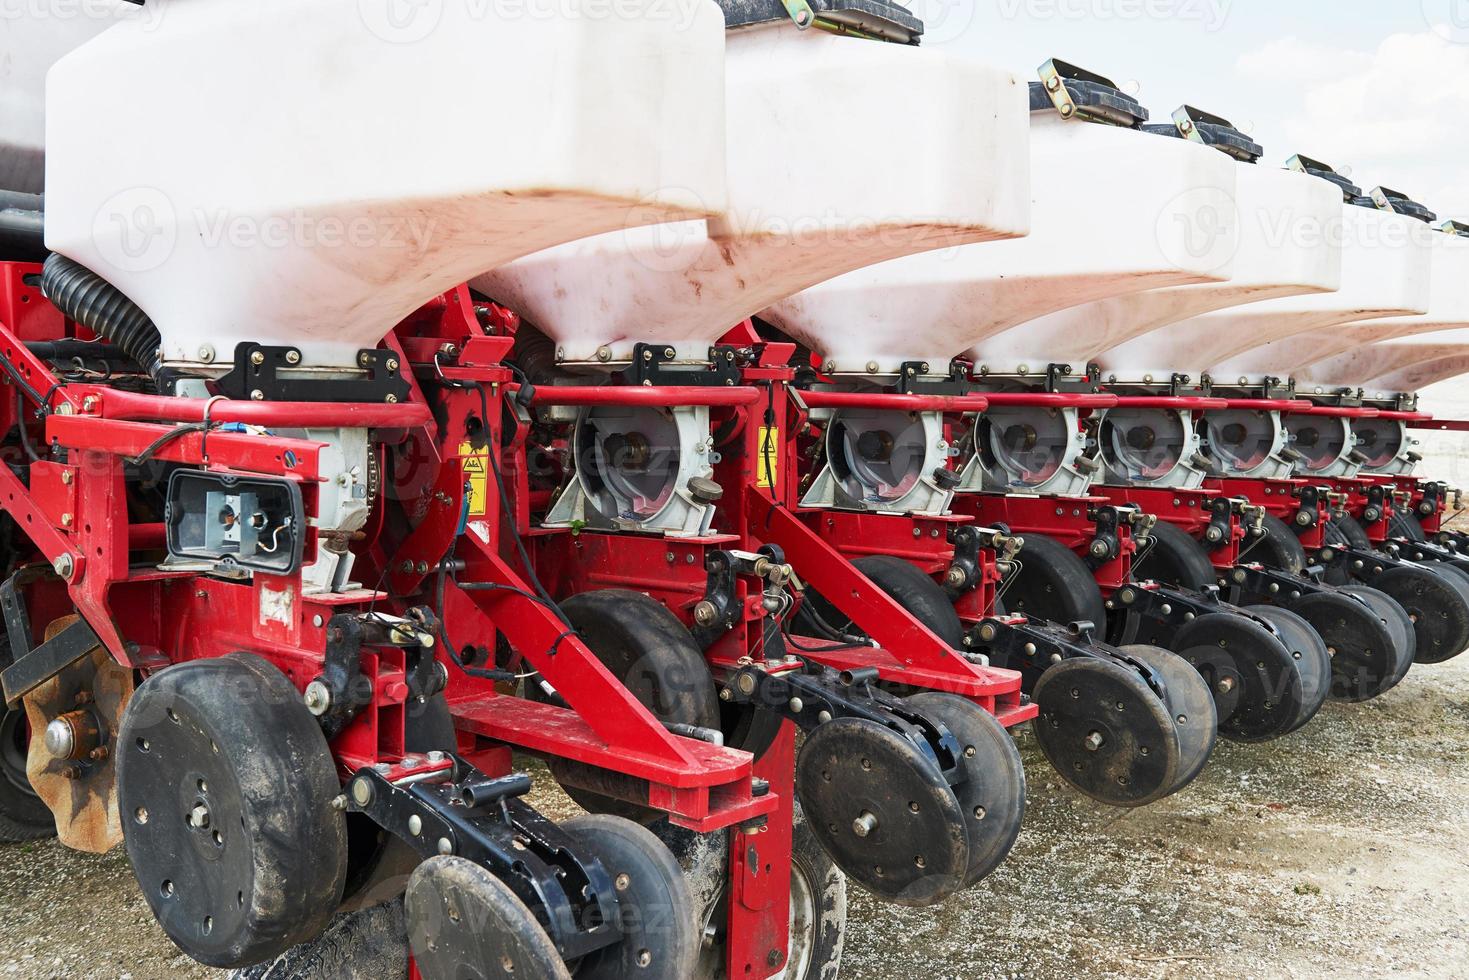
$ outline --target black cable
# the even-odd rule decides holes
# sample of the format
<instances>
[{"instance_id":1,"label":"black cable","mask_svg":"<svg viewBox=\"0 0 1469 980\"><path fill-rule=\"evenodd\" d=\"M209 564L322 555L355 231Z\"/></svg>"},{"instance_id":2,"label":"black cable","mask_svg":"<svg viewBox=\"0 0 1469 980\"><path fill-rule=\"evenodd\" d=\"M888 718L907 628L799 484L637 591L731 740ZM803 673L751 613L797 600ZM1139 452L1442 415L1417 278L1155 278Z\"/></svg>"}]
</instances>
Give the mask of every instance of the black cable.
<instances>
[{"instance_id":1,"label":"black cable","mask_svg":"<svg viewBox=\"0 0 1469 980\"><path fill-rule=\"evenodd\" d=\"M24 398L21 392L17 389L14 396L16 421L20 441L23 449L32 462L41 461L41 457L36 451L30 439L27 428L24 407Z\"/></svg>"},{"instance_id":2,"label":"black cable","mask_svg":"<svg viewBox=\"0 0 1469 980\"><path fill-rule=\"evenodd\" d=\"M193 432L203 432L209 427L209 423L188 423L177 426L160 436L147 446L141 453L133 457L124 457L124 461L137 467L149 461L157 451L169 443Z\"/></svg>"},{"instance_id":3,"label":"black cable","mask_svg":"<svg viewBox=\"0 0 1469 980\"><path fill-rule=\"evenodd\" d=\"M43 416L49 414L48 397L41 394L37 389L30 385L11 362L7 359L0 358L0 365L10 377L14 383L24 391L38 406L39 413ZM53 392L60 385L52 387Z\"/></svg>"}]
</instances>

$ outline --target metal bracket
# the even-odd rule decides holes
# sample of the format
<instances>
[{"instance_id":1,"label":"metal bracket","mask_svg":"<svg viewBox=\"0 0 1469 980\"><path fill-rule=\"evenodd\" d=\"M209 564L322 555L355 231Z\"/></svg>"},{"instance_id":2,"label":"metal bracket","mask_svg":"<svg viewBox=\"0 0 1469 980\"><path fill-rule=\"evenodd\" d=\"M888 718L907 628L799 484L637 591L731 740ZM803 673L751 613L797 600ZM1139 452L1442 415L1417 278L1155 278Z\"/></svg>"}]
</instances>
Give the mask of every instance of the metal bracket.
<instances>
[{"instance_id":1,"label":"metal bracket","mask_svg":"<svg viewBox=\"0 0 1469 980\"><path fill-rule=\"evenodd\" d=\"M738 349L732 346L714 346L709 349L709 364L680 367L666 367L677 355L672 346L638 343L634 345L632 361L624 372L627 382L642 386L737 386L740 380L740 369Z\"/></svg>"},{"instance_id":2,"label":"metal bracket","mask_svg":"<svg viewBox=\"0 0 1469 980\"><path fill-rule=\"evenodd\" d=\"M531 790L531 779L521 772L493 779L458 757L451 755L452 767L421 778L410 776L395 782L374 768L359 769L348 785L348 810L366 815L425 857L450 853L481 864L509 886L545 927L564 959L574 960L620 940L622 919L611 876L595 857L578 857L578 844L572 837L518 798Z\"/></svg>"},{"instance_id":3,"label":"metal bracket","mask_svg":"<svg viewBox=\"0 0 1469 980\"><path fill-rule=\"evenodd\" d=\"M712 550L706 555L705 564L707 576L706 592L702 600L695 605L691 633L700 647L706 650L721 636L737 623L742 608L736 594L736 575L734 558L728 551Z\"/></svg>"},{"instance_id":4,"label":"metal bracket","mask_svg":"<svg viewBox=\"0 0 1469 980\"><path fill-rule=\"evenodd\" d=\"M770 672L753 665L741 668L727 679L722 690L730 692L729 700L772 711L809 731L836 718L861 718L880 724L912 742L935 762L951 783L958 779L959 741L944 727L910 708L906 702L873 686L878 680L878 670L871 667L840 671L807 661L795 671Z\"/></svg>"},{"instance_id":5,"label":"metal bracket","mask_svg":"<svg viewBox=\"0 0 1469 980\"><path fill-rule=\"evenodd\" d=\"M238 400L309 402L374 402L397 403L407 398L412 386L403 375L397 353L388 350L366 349L357 352L357 366L367 374L362 378L279 377L280 372L298 370L302 359L300 351L294 347L268 346L247 342L236 345L233 369L216 382L222 394Z\"/></svg>"},{"instance_id":6,"label":"metal bracket","mask_svg":"<svg viewBox=\"0 0 1469 980\"><path fill-rule=\"evenodd\" d=\"M24 651L0 675L6 703L10 705L63 670L85 657L102 644L101 639L84 618L80 618L33 649L22 647Z\"/></svg>"},{"instance_id":7,"label":"metal bracket","mask_svg":"<svg viewBox=\"0 0 1469 980\"><path fill-rule=\"evenodd\" d=\"M1121 544L1119 529L1121 521L1118 509L1111 506L1095 507L1095 511L1090 515L1096 526L1096 532L1088 548L1085 559L1091 568L1098 568L1117 557L1120 552Z\"/></svg>"},{"instance_id":8,"label":"metal bracket","mask_svg":"<svg viewBox=\"0 0 1469 980\"><path fill-rule=\"evenodd\" d=\"M966 648L986 653L994 666L1021 671L1025 679L1025 689L1029 691L1044 672L1063 660L1084 657L1110 661L1139 674L1160 697L1164 691L1164 680L1147 664L1114 647L1097 642L1093 635L1097 625L1089 622L1074 622L1064 626L1036 621L1021 617L996 617L981 621L966 636Z\"/></svg>"},{"instance_id":9,"label":"metal bracket","mask_svg":"<svg viewBox=\"0 0 1469 980\"><path fill-rule=\"evenodd\" d=\"M1111 79L1057 59L1050 59L1039 68L1040 82L1031 85L1031 111L1043 108L1048 101L1064 119L1079 118L1086 121L1134 129L1148 120L1148 112L1137 100L1123 93Z\"/></svg>"},{"instance_id":10,"label":"metal bracket","mask_svg":"<svg viewBox=\"0 0 1469 980\"><path fill-rule=\"evenodd\" d=\"M974 387L969 378L969 372L964 362L956 359L948 364L946 379L942 380L929 380L925 377L931 372L930 362L918 361L904 362L900 365L897 386L900 393L962 396L970 394Z\"/></svg>"}]
</instances>

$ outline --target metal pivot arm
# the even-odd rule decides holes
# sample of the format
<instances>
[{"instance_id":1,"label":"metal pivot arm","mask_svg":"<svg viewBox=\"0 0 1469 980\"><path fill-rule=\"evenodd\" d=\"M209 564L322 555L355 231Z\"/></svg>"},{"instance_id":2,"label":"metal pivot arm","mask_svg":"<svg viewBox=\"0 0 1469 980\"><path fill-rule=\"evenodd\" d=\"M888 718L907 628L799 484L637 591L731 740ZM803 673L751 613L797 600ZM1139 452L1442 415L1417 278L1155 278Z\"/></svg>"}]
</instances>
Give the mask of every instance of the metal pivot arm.
<instances>
[{"instance_id":1,"label":"metal pivot arm","mask_svg":"<svg viewBox=\"0 0 1469 980\"><path fill-rule=\"evenodd\" d=\"M872 686L880 679L875 667L840 671L808 661L799 670L770 672L757 666L743 667L728 678L721 691L721 699L735 703L748 704L777 713L808 731L837 718L859 718L878 723L914 744L954 781L958 778L956 767L960 747L957 739L940 723L912 709L903 700Z\"/></svg>"},{"instance_id":2,"label":"metal pivot arm","mask_svg":"<svg viewBox=\"0 0 1469 980\"><path fill-rule=\"evenodd\" d=\"M425 857L449 853L481 864L514 891L546 928L562 957L571 961L621 939L621 920L612 878L595 857L578 857L576 841L519 798L531 789L531 778L518 772L494 779L456 756L449 756L449 767L404 773L363 767L348 784L348 812L363 813Z\"/></svg>"},{"instance_id":3,"label":"metal pivot arm","mask_svg":"<svg viewBox=\"0 0 1469 980\"><path fill-rule=\"evenodd\" d=\"M1076 622L1064 626L1018 617L990 617L978 623L966 636L965 644L990 656L994 664L1020 670L1025 680L1025 687L1028 692L1044 672L1064 660L1082 657L1110 661L1139 674L1161 698L1165 691L1164 681L1157 671L1141 661L1114 647L1094 641L1093 633L1097 625L1086 621Z\"/></svg>"},{"instance_id":4,"label":"metal pivot arm","mask_svg":"<svg viewBox=\"0 0 1469 980\"><path fill-rule=\"evenodd\" d=\"M1128 614L1121 642L1125 644L1134 640L1140 620L1145 620L1162 629L1162 633L1155 633L1154 641L1174 633L1193 620L1210 613L1231 613L1255 619L1247 610L1220 600L1218 586L1211 586L1197 594L1154 583L1125 585L1114 593L1111 602ZM1262 624L1273 631L1269 624Z\"/></svg>"},{"instance_id":5,"label":"metal pivot arm","mask_svg":"<svg viewBox=\"0 0 1469 980\"><path fill-rule=\"evenodd\" d=\"M787 509L776 504L759 492L746 493L750 525L754 534L767 543L779 545L802 578L884 650L905 665L973 683L981 695L997 695L1019 691L1020 675L969 662L861 573Z\"/></svg>"},{"instance_id":6,"label":"metal pivot arm","mask_svg":"<svg viewBox=\"0 0 1469 980\"><path fill-rule=\"evenodd\" d=\"M557 614L554 607L532 595L528 586L506 563L471 534L460 538L461 554L466 563L463 586L451 586L449 590L478 607L578 715L595 731L608 747L690 767L696 766L695 757L680 738L668 732L649 710L628 691ZM446 613L453 631L452 613Z\"/></svg>"}]
</instances>

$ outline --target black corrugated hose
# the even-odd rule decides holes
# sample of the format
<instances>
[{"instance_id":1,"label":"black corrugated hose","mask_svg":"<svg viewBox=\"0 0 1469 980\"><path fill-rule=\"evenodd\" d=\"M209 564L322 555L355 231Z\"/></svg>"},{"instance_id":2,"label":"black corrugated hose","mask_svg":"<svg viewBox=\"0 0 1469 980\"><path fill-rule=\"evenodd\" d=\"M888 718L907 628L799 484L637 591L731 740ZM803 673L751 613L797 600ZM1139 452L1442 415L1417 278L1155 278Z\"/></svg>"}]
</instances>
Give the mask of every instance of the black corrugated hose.
<instances>
[{"instance_id":1,"label":"black corrugated hose","mask_svg":"<svg viewBox=\"0 0 1469 980\"><path fill-rule=\"evenodd\" d=\"M41 285L43 293L63 314L113 343L139 364L159 384L163 384L160 333L147 314L112 284L85 267L59 254L52 254L44 262Z\"/></svg>"}]
</instances>

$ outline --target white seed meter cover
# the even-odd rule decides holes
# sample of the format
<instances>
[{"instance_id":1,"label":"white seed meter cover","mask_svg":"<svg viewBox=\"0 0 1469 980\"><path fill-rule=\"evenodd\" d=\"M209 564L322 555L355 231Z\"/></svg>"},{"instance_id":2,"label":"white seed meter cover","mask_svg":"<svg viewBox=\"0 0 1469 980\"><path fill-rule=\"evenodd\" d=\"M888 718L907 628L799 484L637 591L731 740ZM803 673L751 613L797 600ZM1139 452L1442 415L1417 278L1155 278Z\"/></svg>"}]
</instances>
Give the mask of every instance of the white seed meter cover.
<instances>
[{"instance_id":1,"label":"white seed meter cover","mask_svg":"<svg viewBox=\"0 0 1469 980\"><path fill-rule=\"evenodd\" d=\"M1109 350L1160 327L1201 314L1273 298L1336 290L1341 280L1342 192L1331 183L1314 176L1239 162L1235 200L1239 236L1230 280L1132 292L1050 314L996 335L980 347L977 362L998 373L1012 373L1016 364L1070 363L1079 370Z\"/></svg>"},{"instance_id":2,"label":"white seed meter cover","mask_svg":"<svg viewBox=\"0 0 1469 980\"><path fill-rule=\"evenodd\" d=\"M1268 350L1270 362L1289 369L1299 391L1310 394L1314 389L1361 385L1366 380L1363 371L1372 372L1371 345L1389 340L1469 326L1469 238L1443 234L1433 238L1431 294L1427 314L1361 322L1308 333L1272 343L1261 349L1262 359Z\"/></svg>"},{"instance_id":3,"label":"white seed meter cover","mask_svg":"<svg viewBox=\"0 0 1469 980\"><path fill-rule=\"evenodd\" d=\"M637 341L674 346L680 359L705 359L709 345L732 326L786 295L841 273L903 254L1024 234L1030 224L1026 86L1012 74L922 48L839 37L820 30L799 31L788 20L730 31L726 50L729 208L725 218L619 231L548 250L487 273L472 285L517 310L555 341L565 364L625 362Z\"/></svg>"},{"instance_id":4,"label":"white seed meter cover","mask_svg":"<svg viewBox=\"0 0 1469 980\"><path fill-rule=\"evenodd\" d=\"M994 334L1054 311L1132 291L1228 278L1237 240L1233 205L1236 163L1212 148L1168 137L1059 116L1049 107L1031 114L1032 224L1028 238L941 251L888 262L843 276L775 304L761 315L822 356L836 373L892 373L905 361L927 361L939 372L955 356L978 350Z\"/></svg>"},{"instance_id":5,"label":"white seed meter cover","mask_svg":"<svg viewBox=\"0 0 1469 980\"><path fill-rule=\"evenodd\" d=\"M1431 276L1432 230L1415 218L1355 205L1343 206L1341 287L1338 291L1270 300L1205 314L1159 328L1103 353L1097 359L1104 373L1131 380L1149 374L1163 379L1173 372L1197 375L1207 371L1217 383L1234 384L1244 377L1248 383L1264 375L1285 376L1288 367L1265 362L1249 354L1270 341L1362 320L1421 314L1428 310Z\"/></svg>"},{"instance_id":6,"label":"white seed meter cover","mask_svg":"<svg viewBox=\"0 0 1469 980\"><path fill-rule=\"evenodd\" d=\"M48 75L46 136L47 245L109 279L155 320L169 362L227 361L240 341L297 346L307 367L351 365L359 348L374 346L396 322L432 296L494 266L554 244L630 225L721 212L724 204L723 18L712 0L572 0L506 16L496 4L410 4L406 20L377 0L148 0L151 17L125 20L62 58Z\"/></svg>"}]
</instances>

